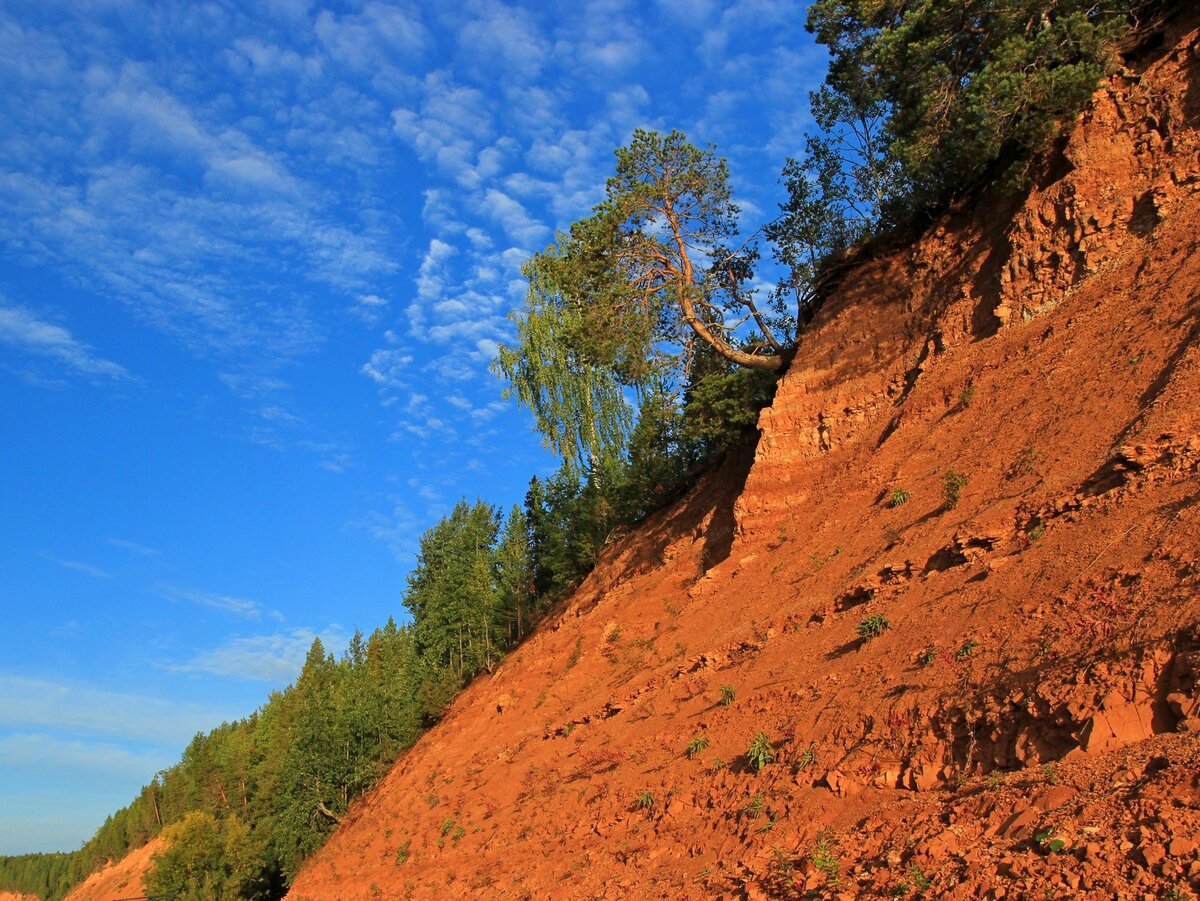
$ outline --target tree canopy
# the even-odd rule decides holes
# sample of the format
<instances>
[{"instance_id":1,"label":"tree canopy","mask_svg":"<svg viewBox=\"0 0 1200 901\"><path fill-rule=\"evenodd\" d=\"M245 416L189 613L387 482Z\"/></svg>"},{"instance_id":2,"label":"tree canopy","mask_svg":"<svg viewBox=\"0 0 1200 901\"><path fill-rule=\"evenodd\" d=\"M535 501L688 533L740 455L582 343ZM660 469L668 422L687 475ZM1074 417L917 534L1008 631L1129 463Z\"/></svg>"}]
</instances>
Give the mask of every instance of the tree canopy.
<instances>
[{"instance_id":1,"label":"tree canopy","mask_svg":"<svg viewBox=\"0 0 1200 901\"><path fill-rule=\"evenodd\" d=\"M832 54L824 87L812 97L823 146L836 148L860 182L861 195L870 199L888 227L922 219L999 169L1021 171L1032 153L1044 147L1085 104L1110 63L1112 42L1130 28L1135 14L1148 5L1140 0L925 0L919 4L894 0L817 0L808 10L808 27Z\"/></svg>"}]
</instances>

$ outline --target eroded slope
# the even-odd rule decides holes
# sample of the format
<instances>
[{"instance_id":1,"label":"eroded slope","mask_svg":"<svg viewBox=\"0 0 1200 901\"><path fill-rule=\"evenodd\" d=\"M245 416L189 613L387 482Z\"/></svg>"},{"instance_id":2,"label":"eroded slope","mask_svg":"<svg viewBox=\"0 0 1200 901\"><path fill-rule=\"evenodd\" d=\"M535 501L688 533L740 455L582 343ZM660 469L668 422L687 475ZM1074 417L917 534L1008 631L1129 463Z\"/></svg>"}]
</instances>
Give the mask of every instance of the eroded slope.
<instances>
[{"instance_id":1,"label":"eroded slope","mask_svg":"<svg viewBox=\"0 0 1200 901\"><path fill-rule=\"evenodd\" d=\"M851 275L823 311L760 425L763 435L748 476L738 461L614 546L572 599L492 675L475 681L299 874L292 899L444 897L784 897L812 889L850 897L891 897L902 885L960 897L1156 897L1200 888L1200 694L1200 253L1200 32L1177 24L1158 60L1112 77L1030 195L951 214L912 249L871 263ZM746 753L759 732L770 741L776 758L756 774ZM947 505L948 475L962 476L957 504ZM877 615L878 638L860 638L859 625Z\"/></svg>"}]
</instances>

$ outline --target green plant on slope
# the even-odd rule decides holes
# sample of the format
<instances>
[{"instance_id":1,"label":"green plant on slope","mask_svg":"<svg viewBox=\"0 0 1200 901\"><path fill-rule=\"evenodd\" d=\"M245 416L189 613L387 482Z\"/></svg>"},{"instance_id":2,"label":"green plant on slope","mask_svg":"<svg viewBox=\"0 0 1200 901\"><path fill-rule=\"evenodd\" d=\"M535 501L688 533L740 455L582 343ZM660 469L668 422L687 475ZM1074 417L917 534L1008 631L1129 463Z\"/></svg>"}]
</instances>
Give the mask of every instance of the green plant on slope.
<instances>
[{"instance_id":1,"label":"green plant on slope","mask_svg":"<svg viewBox=\"0 0 1200 901\"><path fill-rule=\"evenodd\" d=\"M755 772L760 772L766 766L775 761L775 752L765 733L760 731L754 737L746 753L748 764Z\"/></svg>"},{"instance_id":2,"label":"green plant on slope","mask_svg":"<svg viewBox=\"0 0 1200 901\"><path fill-rule=\"evenodd\" d=\"M862 620L856 627L856 632L860 638L865 642L882 635L891 625L884 615L880 613L874 613Z\"/></svg>"},{"instance_id":3,"label":"green plant on slope","mask_svg":"<svg viewBox=\"0 0 1200 901\"><path fill-rule=\"evenodd\" d=\"M893 488L889 496L888 505L893 508L901 506L907 502L911 496L910 492L902 487L898 486Z\"/></svg>"},{"instance_id":4,"label":"green plant on slope","mask_svg":"<svg viewBox=\"0 0 1200 901\"><path fill-rule=\"evenodd\" d=\"M756 819L762 815L766 810L765 800L761 794L754 794L741 809L741 813L746 816Z\"/></svg>"},{"instance_id":5,"label":"green plant on slope","mask_svg":"<svg viewBox=\"0 0 1200 901\"><path fill-rule=\"evenodd\" d=\"M947 510L955 508L961 499L963 489L969 483L966 476L953 470L948 470L943 477L943 494L944 506Z\"/></svg>"},{"instance_id":6,"label":"green plant on slope","mask_svg":"<svg viewBox=\"0 0 1200 901\"><path fill-rule=\"evenodd\" d=\"M840 886L840 863L836 849L836 843L831 829L824 829L817 833L814 850L810 857L813 867L825 877L826 886L831 889Z\"/></svg>"},{"instance_id":7,"label":"green plant on slope","mask_svg":"<svg viewBox=\"0 0 1200 901\"><path fill-rule=\"evenodd\" d=\"M706 736L698 736L690 741L687 747L686 752L689 759L693 759L709 747L709 742Z\"/></svg>"},{"instance_id":8,"label":"green plant on slope","mask_svg":"<svg viewBox=\"0 0 1200 901\"><path fill-rule=\"evenodd\" d=\"M730 706L735 699L736 695L734 688L726 683L718 688L719 702L722 706Z\"/></svg>"}]
</instances>

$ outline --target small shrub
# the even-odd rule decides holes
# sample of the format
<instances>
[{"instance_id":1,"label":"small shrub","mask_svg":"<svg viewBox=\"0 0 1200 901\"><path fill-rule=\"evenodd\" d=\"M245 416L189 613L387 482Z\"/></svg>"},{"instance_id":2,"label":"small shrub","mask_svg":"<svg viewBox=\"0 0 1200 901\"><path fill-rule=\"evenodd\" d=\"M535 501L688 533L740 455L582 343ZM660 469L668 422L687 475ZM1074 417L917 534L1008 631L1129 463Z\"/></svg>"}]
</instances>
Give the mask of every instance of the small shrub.
<instances>
[{"instance_id":1,"label":"small shrub","mask_svg":"<svg viewBox=\"0 0 1200 901\"><path fill-rule=\"evenodd\" d=\"M1050 784L1057 785L1058 783L1057 775L1055 769L1052 764L1047 763L1042 766L1041 770L1044 777Z\"/></svg>"},{"instance_id":2,"label":"small shrub","mask_svg":"<svg viewBox=\"0 0 1200 901\"><path fill-rule=\"evenodd\" d=\"M893 488L888 501L889 507L894 508L901 506L907 502L911 496L910 492L902 487L897 486Z\"/></svg>"},{"instance_id":3,"label":"small shrub","mask_svg":"<svg viewBox=\"0 0 1200 901\"><path fill-rule=\"evenodd\" d=\"M648 791L642 791L639 795L635 803L637 808L643 811L650 812L654 807L656 802L654 796Z\"/></svg>"},{"instance_id":4,"label":"small shrub","mask_svg":"<svg viewBox=\"0 0 1200 901\"><path fill-rule=\"evenodd\" d=\"M880 613L876 613L869 616L860 622L856 627L856 631L859 637L864 641L868 641L883 634L891 625L884 615Z\"/></svg>"},{"instance_id":5,"label":"small shrub","mask_svg":"<svg viewBox=\"0 0 1200 901\"><path fill-rule=\"evenodd\" d=\"M968 383L961 389L958 400L958 410L964 410L969 408L975 396L976 390L972 383Z\"/></svg>"},{"instance_id":6,"label":"small shrub","mask_svg":"<svg viewBox=\"0 0 1200 901\"><path fill-rule=\"evenodd\" d=\"M399 866L403 865L410 858L410 851L411 839L407 839L398 849L395 858L395 864Z\"/></svg>"},{"instance_id":7,"label":"small shrub","mask_svg":"<svg viewBox=\"0 0 1200 901\"><path fill-rule=\"evenodd\" d=\"M917 658L917 664L921 667L927 667L933 663L936 658L937 651L936 647L929 647L922 651Z\"/></svg>"},{"instance_id":8,"label":"small shrub","mask_svg":"<svg viewBox=\"0 0 1200 901\"><path fill-rule=\"evenodd\" d=\"M736 695L734 688L727 684L722 686L718 689L719 699L719 703L723 706L729 706L734 702Z\"/></svg>"},{"instance_id":9,"label":"small shrub","mask_svg":"<svg viewBox=\"0 0 1200 901\"><path fill-rule=\"evenodd\" d=\"M748 764L755 772L760 772L767 765L775 761L775 755L773 747L764 732L759 731L753 739L751 744L746 753Z\"/></svg>"},{"instance_id":10,"label":"small shrub","mask_svg":"<svg viewBox=\"0 0 1200 901\"><path fill-rule=\"evenodd\" d=\"M943 477L943 496L945 509L954 509L960 501L963 489L969 483L966 476L953 470L948 470Z\"/></svg>"},{"instance_id":11,"label":"small shrub","mask_svg":"<svg viewBox=\"0 0 1200 901\"><path fill-rule=\"evenodd\" d=\"M1030 541L1036 541L1044 535L1047 527L1045 522L1040 519L1037 519L1027 533Z\"/></svg>"},{"instance_id":12,"label":"small shrub","mask_svg":"<svg viewBox=\"0 0 1200 901\"><path fill-rule=\"evenodd\" d=\"M975 650L980 646L980 642L974 639L967 639L958 649L955 653L955 659L960 660L969 658L973 656Z\"/></svg>"},{"instance_id":13,"label":"small shrub","mask_svg":"<svg viewBox=\"0 0 1200 901\"><path fill-rule=\"evenodd\" d=\"M699 736L689 741L686 752L689 759L693 759L709 747L709 740L704 736Z\"/></svg>"},{"instance_id":14,"label":"small shrub","mask_svg":"<svg viewBox=\"0 0 1200 901\"><path fill-rule=\"evenodd\" d=\"M710 768L713 772L717 772L725 768L728 764L724 758L717 756L711 760Z\"/></svg>"}]
</instances>

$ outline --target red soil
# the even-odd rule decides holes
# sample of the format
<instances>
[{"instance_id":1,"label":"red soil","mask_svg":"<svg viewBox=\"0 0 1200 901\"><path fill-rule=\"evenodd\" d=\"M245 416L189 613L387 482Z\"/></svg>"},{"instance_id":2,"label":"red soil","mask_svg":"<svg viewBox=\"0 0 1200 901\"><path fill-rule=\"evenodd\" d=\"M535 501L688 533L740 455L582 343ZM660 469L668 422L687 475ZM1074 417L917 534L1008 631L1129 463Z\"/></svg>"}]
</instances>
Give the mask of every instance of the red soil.
<instances>
[{"instance_id":1,"label":"red soil","mask_svg":"<svg viewBox=\"0 0 1200 901\"><path fill-rule=\"evenodd\" d=\"M583 586L498 671L473 683L302 870L289 897L298 900L414 897L597 898L799 897L808 889L836 897L888 897L927 878L936 897L1191 898L1200 887L1200 260L1200 34L1195 20L1174 26L1159 58L1113 76L1027 198L987 201L949 215L913 247L855 270L822 312L762 422L755 460L732 461L679 504L613 544ZM758 732L770 739L776 759L755 773L746 752ZM967 477L957 506L944 508L944 480L951 470ZM877 613L891 624L878 638L860 640L855 626ZM896 487L910 493L903 505L889 502Z\"/></svg>"},{"instance_id":2,"label":"red soil","mask_svg":"<svg viewBox=\"0 0 1200 901\"><path fill-rule=\"evenodd\" d=\"M162 849L162 840L156 838L117 861L93 873L67 896L66 901L115 901L119 899L137 898L145 896L144 878L151 866L151 857Z\"/></svg>"},{"instance_id":3,"label":"red soil","mask_svg":"<svg viewBox=\"0 0 1200 901\"><path fill-rule=\"evenodd\" d=\"M22 895L8 891L0 891L0 901L38 901L37 896L35 895Z\"/></svg>"}]
</instances>

